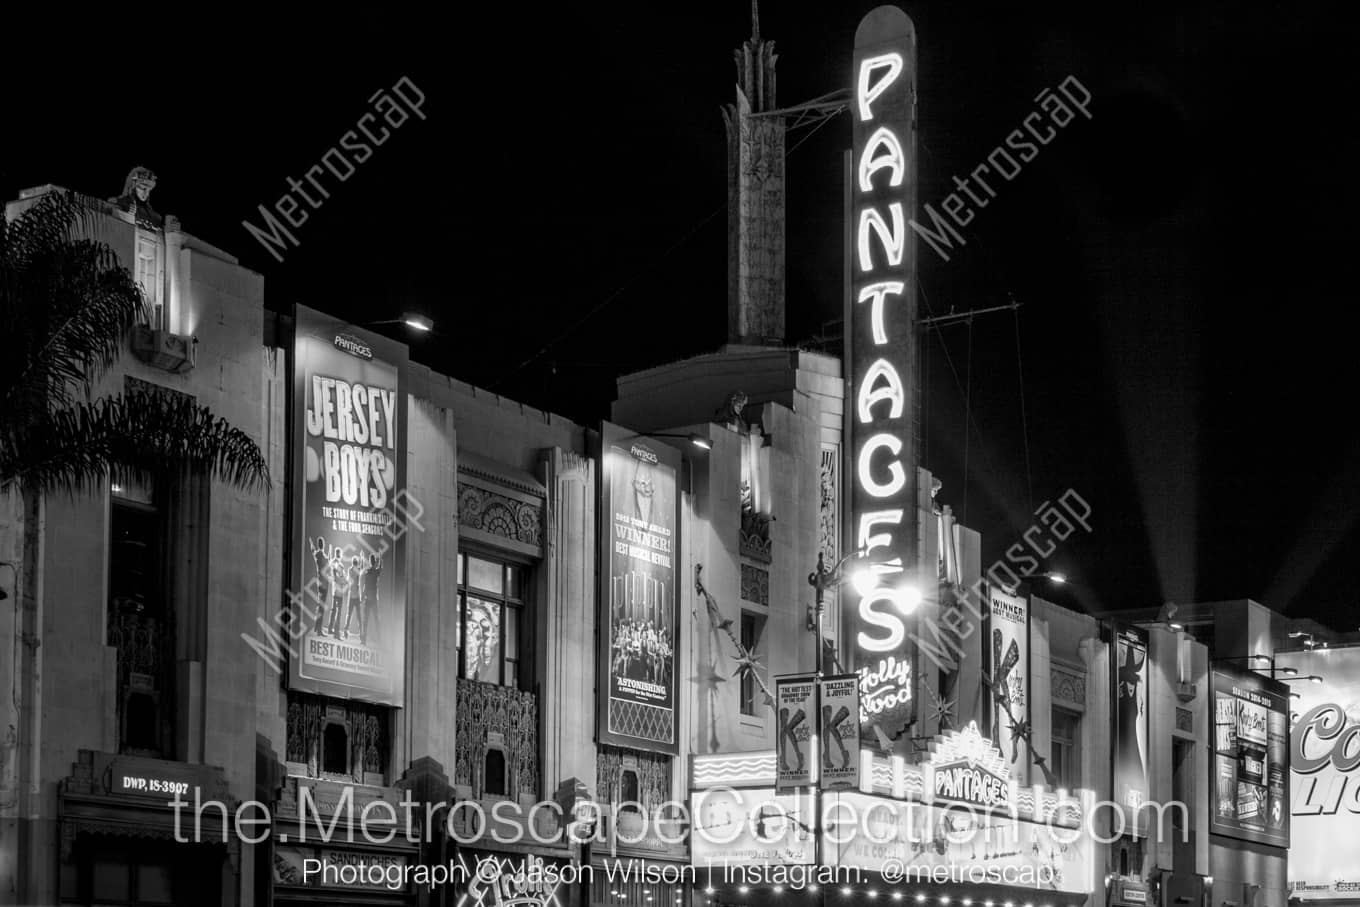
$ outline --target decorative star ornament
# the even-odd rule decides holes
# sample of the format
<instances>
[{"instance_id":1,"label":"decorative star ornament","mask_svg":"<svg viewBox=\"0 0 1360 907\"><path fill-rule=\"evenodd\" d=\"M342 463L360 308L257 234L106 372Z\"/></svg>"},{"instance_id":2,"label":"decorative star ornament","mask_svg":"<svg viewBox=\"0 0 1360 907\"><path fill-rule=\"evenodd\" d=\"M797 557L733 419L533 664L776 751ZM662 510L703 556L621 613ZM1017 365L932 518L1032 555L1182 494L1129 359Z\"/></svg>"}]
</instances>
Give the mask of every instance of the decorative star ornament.
<instances>
[{"instance_id":1,"label":"decorative star ornament","mask_svg":"<svg viewBox=\"0 0 1360 907\"><path fill-rule=\"evenodd\" d=\"M761 666L758 657L753 653L743 651L739 651L736 661L737 667L732 676L736 677L750 671L754 675L757 669Z\"/></svg>"}]
</instances>

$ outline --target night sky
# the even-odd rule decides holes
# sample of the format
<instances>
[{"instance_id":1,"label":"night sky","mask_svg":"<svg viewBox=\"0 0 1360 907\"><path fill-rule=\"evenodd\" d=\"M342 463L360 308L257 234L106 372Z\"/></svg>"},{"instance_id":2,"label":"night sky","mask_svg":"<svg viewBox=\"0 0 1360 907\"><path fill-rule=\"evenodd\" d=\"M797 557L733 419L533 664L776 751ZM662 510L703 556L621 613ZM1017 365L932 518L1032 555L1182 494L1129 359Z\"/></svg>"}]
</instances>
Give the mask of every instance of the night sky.
<instances>
[{"instance_id":1,"label":"night sky","mask_svg":"<svg viewBox=\"0 0 1360 907\"><path fill-rule=\"evenodd\" d=\"M947 262L920 244L923 297L932 313L1021 302L1018 320L1006 312L931 335L926 366L926 463L945 484L940 498L984 534L984 558L995 559L1031 522L1032 507L1072 487L1092 502L1096 532L1067 542L1047 565L1075 581L1049 596L1075 606L1114 608L1245 597L1349 631L1360 622L1360 435L1356 429L1352 297L1356 88L1348 17L1320 4L1175 8L1169 4L1091 4L1063 9L904 3L920 37L919 200L936 204L1035 108L1035 96L1073 74L1093 92L1092 119L1073 122L964 229L965 246ZM364 323L418 309L435 318L438 334L412 343L413 357L462 379L591 424L607 416L616 374L717 348L726 333L725 154L720 106L733 100L732 50L750 35L749 5L732 3L507 5L477 13L329 12L295 22L230 9L230 19L136 17L73 33L71 21L13 23L4 45L9 129L0 150L0 191L51 182L100 196L116 195L134 164L157 172L153 206L264 274L271 309L303 303ZM843 153L851 138L844 114L814 132L793 132L788 167L788 338L804 343L841 315ZM244 231L371 107L370 96L407 76L425 94L425 120L409 120L295 231L300 244L277 262ZM781 106L848 86L853 29L872 3L766 4L761 32L776 42Z\"/></svg>"}]
</instances>

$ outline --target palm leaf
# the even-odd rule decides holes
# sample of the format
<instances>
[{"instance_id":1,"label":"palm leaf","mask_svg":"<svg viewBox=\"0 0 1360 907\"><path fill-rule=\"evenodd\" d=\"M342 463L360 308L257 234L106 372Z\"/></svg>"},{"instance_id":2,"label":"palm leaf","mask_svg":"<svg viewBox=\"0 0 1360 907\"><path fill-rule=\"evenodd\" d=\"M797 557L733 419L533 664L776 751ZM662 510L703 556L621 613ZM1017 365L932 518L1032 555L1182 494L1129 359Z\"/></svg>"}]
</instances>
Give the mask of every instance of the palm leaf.
<instances>
[{"instance_id":1,"label":"palm leaf","mask_svg":"<svg viewBox=\"0 0 1360 907\"><path fill-rule=\"evenodd\" d=\"M50 192L10 223L0 225L0 321L9 331L11 354L0 359L0 405L8 418L24 419L50 406L64 407L75 403L77 392L87 397L93 381L120 356L128 329L145 315L145 300L131 273L121 266L114 251L103 243L75 237L88 231L94 212L89 202L66 192Z\"/></svg>"},{"instance_id":2,"label":"palm leaf","mask_svg":"<svg viewBox=\"0 0 1360 907\"><path fill-rule=\"evenodd\" d=\"M254 439L188 397L163 393L135 391L55 410L15 431L0 433L0 484L18 483L46 491L84 491L108 477L144 482L181 475L185 471L208 474L242 488L257 489L270 487L269 468Z\"/></svg>"}]
</instances>

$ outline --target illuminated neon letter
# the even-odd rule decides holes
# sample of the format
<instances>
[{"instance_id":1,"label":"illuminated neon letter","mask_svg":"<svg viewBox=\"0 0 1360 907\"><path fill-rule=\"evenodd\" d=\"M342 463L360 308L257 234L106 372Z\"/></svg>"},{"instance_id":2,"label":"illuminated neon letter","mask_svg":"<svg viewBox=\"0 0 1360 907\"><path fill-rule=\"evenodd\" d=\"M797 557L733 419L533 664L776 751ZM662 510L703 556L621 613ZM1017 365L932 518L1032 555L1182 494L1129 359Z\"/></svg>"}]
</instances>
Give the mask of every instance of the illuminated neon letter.
<instances>
[{"instance_id":1,"label":"illuminated neon letter","mask_svg":"<svg viewBox=\"0 0 1360 907\"><path fill-rule=\"evenodd\" d=\"M901 185L905 174L906 166L905 156L900 142L895 133L886 127L880 127L867 141L861 153L858 169L860 190L866 193L873 191L872 177L875 172L884 167L891 168L889 187L897 187ZM875 152L881 144L887 151L880 156L875 156Z\"/></svg>"},{"instance_id":2,"label":"illuminated neon letter","mask_svg":"<svg viewBox=\"0 0 1360 907\"><path fill-rule=\"evenodd\" d=\"M905 402L905 392L898 370L885 359L879 358L867 369L862 379L857 397L857 413L861 424L870 424L873 420L872 408L881 401L886 400L891 403L888 418L900 418L903 414ZM875 386L881 379L885 382L880 386Z\"/></svg>"},{"instance_id":3,"label":"illuminated neon letter","mask_svg":"<svg viewBox=\"0 0 1360 907\"><path fill-rule=\"evenodd\" d=\"M889 548L893 543L892 533L874 533L873 528L877 525L900 525L904 516L904 509L886 509L866 512L860 515L857 546L866 558L875 548ZM899 573L903 570L901 557L895 557L890 560L870 565L869 569L877 576Z\"/></svg>"},{"instance_id":4,"label":"illuminated neon letter","mask_svg":"<svg viewBox=\"0 0 1360 907\"><path fill-rule=\"evenodd\" d=\"M889 587L877 587L860 601L858 610L860 618L866 623L887 630L888 634L886 638L873 637L861 630L857 635L858 646L866 651L879 652L895 650L901 646L906 636L904 623L896 613L878 610L873 607L877 602L884 601L888 602L896 612L904 614L911 610L902 600L899 592Z\"/></svg>"},{"instance_id":5,"label":"illuminated neon letter","mask_svg":"<svg viewBox=\"0 0 1360 907\"><path fill-rule=\"evenodd\" d=\"M875 345L887 344L887 337L883 319L883 305L887 294L900 295L905 291L905 284L900 281L886 281L868 285L861 289L858 299L860 303L871 300L871 322Z\"/></svg>"},{"instance_id":6,"label":"illuminated neon letter","mask_svg":"<svg viewBox=\"0 0 1360 907\"><path fill-rule=\"evenodd\" d=\"M858 77L857 97L859 114L861 121L870 121L873 117L871 105L903 72L904 62L901 53L891 52L886 54L866 58L861 62ZM888 72L871 84L872 74L877 70L886 68Z\"/></svg>"},{"instance_id":7,"label":"illuminated neon letter","mask_svg":"<svg viewBox=\"0 0 1360 907\"><path fill-rule=\"evenodd\" d=\"M857 473L860 485L870 496L878 498L890 497L901 491L906 485L906 474L900 461L896 459L902 450L902 442L895 436L888 434L878 434L867 440L860 452ZM880 483L872 477L871 463L874 452L881 448L887 448L894 458L889 465L890 480L886 483Z\"/></svg>"},{"instance_id":8,"label":"illuminated neon letter","mask_svg":"<svg viewBox=\"0 0 1360 907\"><path fill-rule=\"evenodd\" d=\"M892 219L892 225L890 229L881 214L874 208L866 208L861 211L858 230L858 251L861 271L868 272L874 269L870 249L870 230L876 233L887 255L889 266L896 267L902 263L905 238L905 230L902 203L894 202L888 206Z\"/></svg>"}]
</instances>

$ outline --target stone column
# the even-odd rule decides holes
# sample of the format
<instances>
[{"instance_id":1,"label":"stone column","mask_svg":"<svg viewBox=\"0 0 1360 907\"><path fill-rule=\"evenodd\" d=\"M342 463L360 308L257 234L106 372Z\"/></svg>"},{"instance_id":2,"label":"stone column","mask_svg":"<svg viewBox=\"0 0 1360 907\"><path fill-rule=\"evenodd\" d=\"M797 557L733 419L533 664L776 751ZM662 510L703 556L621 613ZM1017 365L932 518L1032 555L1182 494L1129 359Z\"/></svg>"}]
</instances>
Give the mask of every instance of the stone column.
<instances>
[{"instance_id":1,"label":"stone column","mask_svg":"<svg viewBox=\"0 0 1360 907\"><path fill-rule=\"evenodd\" d=\"M570 779L577 779L593 792L596 785L596 749L594 743L596 704L596 590L594 565L596 554L596 462L570 451L554 448L543 451L542 459L548 493L544 559L547 596L538 606L544 608L543 641L538 654L538 675L542 677L540 711L542 718L543 790L551 792Z\"/></svg>"}]
</instances>

